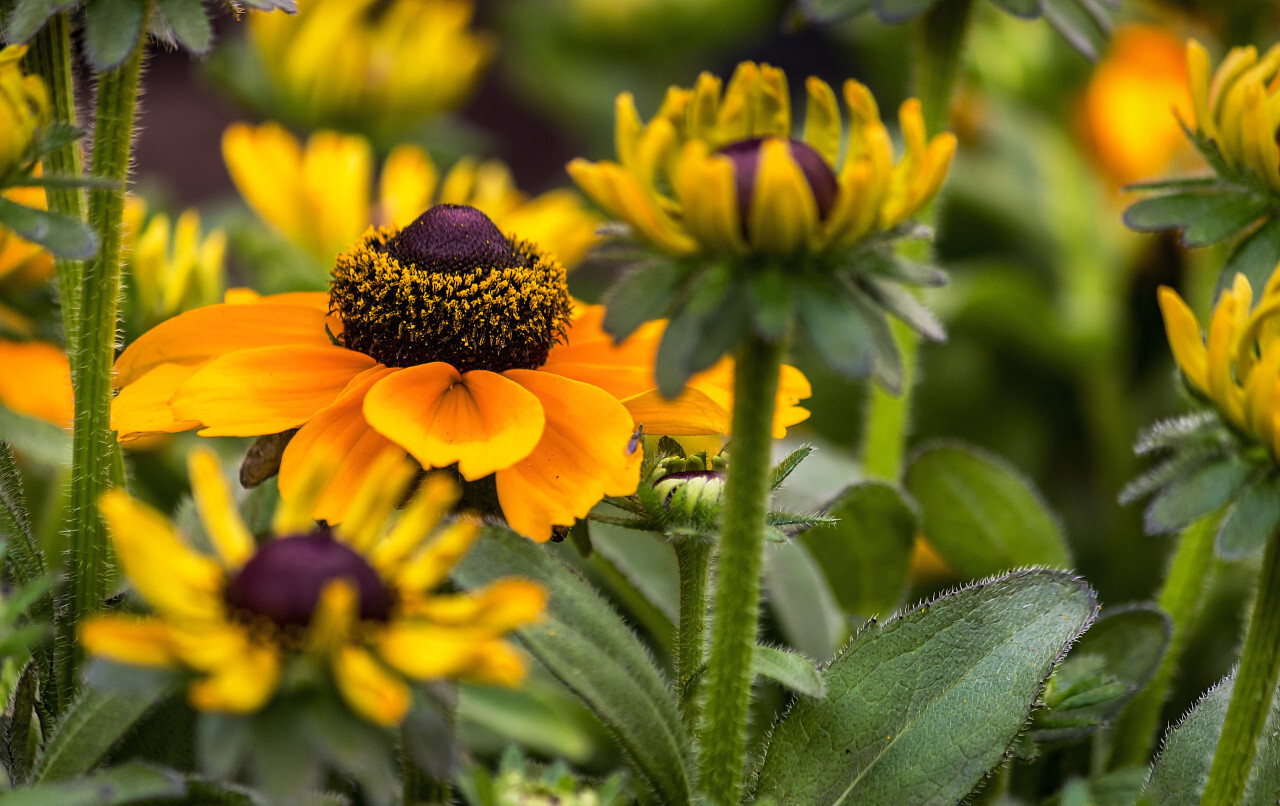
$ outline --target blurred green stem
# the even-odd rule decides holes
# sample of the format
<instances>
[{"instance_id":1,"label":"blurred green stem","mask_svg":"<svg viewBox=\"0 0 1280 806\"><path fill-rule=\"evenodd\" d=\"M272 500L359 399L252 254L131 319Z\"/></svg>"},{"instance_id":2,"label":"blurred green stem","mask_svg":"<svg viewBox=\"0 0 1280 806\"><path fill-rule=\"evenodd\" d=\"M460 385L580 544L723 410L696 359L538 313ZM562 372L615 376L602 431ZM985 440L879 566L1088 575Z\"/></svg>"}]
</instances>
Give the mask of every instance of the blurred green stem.
<instances>
[{"instance_id":1,"label":"blurred green stem","mask_svg":"<svg viewBox=\"0 0 1280 806\"><path fill-rule=\"evenodd\" d=\"M77 297L80 321L76 347L70 354L75 406L73 437L70 546L66 619L60 624L62 655L59 664L59 687L67 699L75 691L79 653L73 639L78 620L101 607L107 590L108 547L105 529L96 504L117 473L115 439L109 427L112 364L114 359L121 277L121 227L145 43L143 37L121 66L98 76L91 173L115 182L110 186L93 188L89 195L89 220L100 238L99 254L85 264Z\"/></svg>"},{"instance_id":2,"label":"blurred green stem","mask_svg":"<svg viewBox=\"0 0 1280 806\"><path fill-rule=\"evenodd\" d=\"M449 775L440 779L425 769L415 761L408 747L408 737L402 732L400 746L402 801L403 806L445 806L453 803L452 787ZM432 687L432 700L439 709L447 726L452 741L456 741L459 692L457 683L444 683ZM446 764L451 767L453 762L452 756L456 753L456 747L452 747Z\"/></svg>"},{"instance_id":3,"label":"blurred green stem","mask_svg":"<svg viewBox=\"0 0 1280 806\"><path fill-rule=\"evenodd\" d=\"M27 58L30 69L43 80L48 90L54 121L77 125L74 76L71 50L69 13L59 13L52 16L32 39ZM82 268L80 262L57 257L55 264L65 341L69 353L74 352L79 324L78 299ZM84 221L86 213L85 195L82 188L46 188L47 205L50 211L68 216L78 221ZM51 175L78 177L82 175L82 159L80 142L71 142L49 153L43 168L45 173Z\"/></svg>"},{"instance_id":4,"label":"blurred green stem","mask_svg":"<svg viewBox=\"0 0 1280 806\"><path fill-rule=\"evenodd\" d=\"M703 788L713 804L737 804L741 801L753 659L757 635L771 456L773 410L784 346L752 335L748 335L736 350L732 425L733 445L724 494L722 529L712 615L705 713L701 732Z\"/></svg>"},{"instance_id":5,"label":"blurred green stem","mask_svg":"<svg viewBox=\"0 0 1280 806\"><path fill-rule=\"evenodd\" d=\"M862 460L864 472L869 477L896 483L901 477L911 414L911 398L916 375L920 338L910 327L896 319L890 319L890 325L902 364L902 389L897 397L872 382L865 426Z\"/></svg>"},{"instance_id":6,"label":"blurred green stem","mask_svg":"<svg viewBox=\"0 0 1280 806\"><path fill-rule=\"evenodd\" d=\"M685 724L691 731L696 727L699 717L697 686L688 684L697 675L704 661L706 629L709 570L712 545L707 541L696 536L674 543L679 581L679 618L674 645L674 662L676 673L676 689L680 696L681 713Z\"/></svg>"},{"instance_id":7,"label":"blurred green stem","mask_svg":"<svg viewBox=\"0 0 1280 806\"><path fill-rule=\"evenodd\" d=\"M1207 806L1235 806L1242 803L1264 726L1270 713L1280 674L1280 534L1272 534L1263 561L1256 597L1224 722L1201 803Z\"/></svg>"},{"instance_id":8,"label":"blurred green stem","mask_svg":"<svg viewBox=\"0 0 1280 806\"><path fill-rule=\"evenodd\" d=\"M1197 617L1208 571L1213 559L1213 547L1220 516L1215 514L1190 524L1181 534L1157 601L1158 606L1170 617L1171 629L1168 647L1157 671L1145 688L1122 712L1112 733L1111 769L1148 764L1150 752L1158 734L1159 718L1182 658L1188 636Z\"/></svg>"},{"instance_id":9,"label":"blurred green stem","mask_svg":"<svg viewBox=\"0 0 1280 806\"><path fill-rule=\"evenodd\" d=\"M965 37L967 32L973 0L937 0L921 19L916 60L915 91L921 102L926 125L930 132L940 131L947 126L952 95L958 78Z\"/></svg>"}]
</instances>

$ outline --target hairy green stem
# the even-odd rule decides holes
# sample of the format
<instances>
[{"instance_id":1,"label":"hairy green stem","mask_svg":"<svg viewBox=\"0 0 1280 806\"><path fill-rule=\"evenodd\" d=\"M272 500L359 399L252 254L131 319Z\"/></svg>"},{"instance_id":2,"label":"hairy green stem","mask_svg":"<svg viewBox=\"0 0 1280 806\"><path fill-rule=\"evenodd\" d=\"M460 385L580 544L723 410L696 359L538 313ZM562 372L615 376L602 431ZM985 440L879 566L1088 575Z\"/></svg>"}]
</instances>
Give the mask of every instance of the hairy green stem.
<instances>
[{"instance_id":1,"label":"hairy green stem","mask_svg":"<svg viewBox=\"0 0 1280 806\"><path fill-rule=\"evenodd\" d=\"M734 387L731 454L723 502L723 516L712 617L705 714L701 731L703 788L713 804L737 804L741 799L754 649L756 644L771 460L771 437L774 403L784 346L749 334L737 349Z\"/></svg>"},{"instance_id":2,"label":"hairy green stem","mask_svg":"<svg viewBox=\"0 0 1280 806\"><path fill-rule=\"evenodd\" d=\"M674 644L674 664L676 672L676 688L680 695L680 709L685 725L692 731L697 725L700 713L697 694L699 686L690 684L704 664L708 591L711 544L699 538L690 538L674 544L678 573L679 595L679 617Z\"/></svg>"},{"instance_id":3,"label":"hairy green stem","mask_svg":"<svg viewBox=\"0 0 1280 806\"><path fill-rule=\"evenodd\" d=\"M1280 534L1273 534L1266 549L1256 597L1224 722L1201 803L1207 806L1235 806L1242 803L1265 723L1270 712L1280 674Z\"/></svg>"},{"instance_id":4,"label":"hairy green stem","mask_svg":"<svg viewBox=\"0 0 1280 806\"><path fill-rule=\"evenodd\" d=\"M41 77L47 87L54 121L78 125L75 97L75 85L71 50L69 13L60 13L52 16L31 41L27 59L30 70ZM78 298L82 267L79 261L56 258L55 264L65 341L69 353L75 349L79 323ZM86 209L85 194L82 188L46 188L48 210L81 221L85 221ZM82 175L82 157L80 144L76 142L59 147L47 156L43 167L46 174L78 177Z\"/></svg>"},{"instance_id":5,"label":"hairy green stem","mask_svg":"<svg viewBox=\"0 0 1280 806\"><path fill-rule=\"evenodd\" d=\"M1220 516L1215 514L1195 522L1182 531L1156 603L1170 617L1171 629L1168 647L1155 674L1140 694L1132 700L1119 717L1112 732L1110 769L1146 764L1159 732L1159 718L1180 664L1187 640L1197 617L1207 577L1207 570L1213 559L1213 547Z\"/></svg>"},{"instance_id":6,"label":"hairy green stem","mask_svg":"<svg viewBox=\"0 0 1280 806\"><path fill-rule=\"evenodd\" d=\"M75 406L67 615L62 625L63 656L59 665L59 685L68 698L75 690L79 651L71 642L77 622L85 615L101 608L106 593L108 550L105 528L96 508L99 497L109 487L115 471L115 439L109 427L112 364L114 357L121 275L121 227L145 43L140 42L121 66L99 76L95 113L92 173L117 182L109 187L96 187L89 193L89 220L100 238L99 255L85 264L77 297L81 322L76 349L70 354Z\"/></svg>"}]
</instances>

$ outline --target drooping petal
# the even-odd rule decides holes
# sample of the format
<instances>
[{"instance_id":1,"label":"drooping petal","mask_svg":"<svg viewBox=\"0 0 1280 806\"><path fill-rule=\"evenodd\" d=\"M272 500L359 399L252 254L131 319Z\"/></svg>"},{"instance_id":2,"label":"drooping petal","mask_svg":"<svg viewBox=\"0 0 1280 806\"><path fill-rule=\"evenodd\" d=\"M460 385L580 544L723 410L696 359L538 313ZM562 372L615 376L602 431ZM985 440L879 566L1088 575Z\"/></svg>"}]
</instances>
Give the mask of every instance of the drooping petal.
<instances>
[{"instance_id":1,"label":"drooping petal","mask_svg":"<svg viewBox=\"0 0 1280 806\"><path fill-rule=\"evenodd\" d=\"M410 597L425 594L443 581L480 534L480 523L471 519L461 519L438 533L424 546L396 567L385 561L377 567L381 570L385 568L388 575L394 577L397 590Z\"/></svg>"},{"instance_id":2,"label":"drooping petal","mask_svg":"<svg viewBox=\"0 0 1280 806\"><path fill-rule=\"evenodd\" d=\"M261 708L276 690L282 667L279 651L274 645L248 641L242 653L229 658L206 678L191 685L187 693L191 704L199 710L235 713L251 713Z\"/></svg>"},{"instance_id":3,"label":"drooping petal","mask_svg":"<svg viewBox=\"0 0 1280 806\"><path fill-rule=\"evenodd\" d=\"M110 428L118 433L118 438L123 441L154 434L180 432L201 426L199 420L184 420L176 417L170 402L178 387L199 369L201 365L163 364L153 368L120 390L112 402Z\"/></svg>"},{"instance_id":4,"label":"drooping petal","mask_svg":"<svg viewBox=\"0 0 1280 806\"><path fill-rule=\"evenodd\" d=\"M688 387L674 399L667 399L655 388L622 401L635 423L643 426L646 433L674 436L690 436L714 434L728 434L730 425L730 411L723 402L719 402L704 389Z\"/></svg>"},{"instance_id":5,"label":"drooping petal","mask_svg":"<svg viewBox=\"0 0 1280 806\"><path fill-rule=\"evenodd\" d=\"M504 375L538 397L546 414L546 426L540 441L527 458L496 474L497 492L504 515L514 530L540 542L550 538L552 525L571 525L606 495L629 495L637 486L641 451L629 453L627 448L634 426L630 414L614 397L601 389L549 373L530 370L508 370Z\"/></svg>"},{"instance_id":6,"label":"drooping petal","mask_svg":"<svg viewBox=\"0 0 1280 806\"><path fill-rule=\"evenodd\" d=\"M835 94L829 84L811 75L806 81L806 87L808 98L803 137L806 142L818 152L829 165L834 166L838 164L841 139L841 118L838 104Z\"/></svg>"},{"instance_id":7,"label":"drooping petal","mask_svg":"<svg viewBox=\"0 0 1280 806\"><path fill-rule=\"evenodd\" d=\"M408 710L411 700L411 693L405 682L391 672L367 650L359 647L349 645L343 647L333 656L332 667L335 681L342 696L354 711L374 723L387 726L398 725Z\"/></svg>"},{"instance_id":8,"label":"drooping petal","mask_svg":"<svg viewBox=\"0 0 1280 806\"><path fill-rule=\"evenodd\" d=\"M480 370L460 374L450 365L440 361L397 371L374 384L365 397L363 412L370 425L408 450L425 468L444 467L457 463L459 472L468 481L477 479L518 462L533 450L543 431L545 416L537 398L519 385L496 373Z\"/></svg>"},{"instance_id":9,"label":"drooping petal","mask_svg":"<svg viewBox=\"0 0 1280 806\"><path fill-rule=\"evenodd\" d=\"M35 341L19 342L0 339L0 404L16 412L52 423L65 428L70 427L74 413L69 361L65 351L53 344Z\"/></svg>"},{"instance_id":10,"label":"drooping petal","mask_svg":"<svg viewBox=\"0 0 1280 806\"><path fill-rule=\"evenodd\" d=\"M239 569L255 552L254 539L241 517L215 455L207 449L197 449L191 453L188 463L192 489L198 511L213 546L229 569Z\"/></svg>"},{"instance_id":11,"label":"drooping petal","mask_svg":"<svg viewBox=\"0 0 1280 806\"><path fill-rule=\"evenodd\" d=\"M240 350L211 361L180 386L171 403L177 418L198 420L206 427L199 433L203 436L253 436L276 433L300 426L322 409L332 403L355 376L377 364L374 359L362 353L332 345L318 346L291 345Z\"/></svg>"},{"instance_id":12,"label":"drooping petal","mask_svg":"<svg viewBox=\"0 0 1280 806\"><path fill-rule=\"evenodd\" d=\"M79 642L87 653L125 664L165 667L175 665L178 661L172 646L170 626L161 619L113 615L95 615L82 622L79 627Z\"/></svg>"}]
</instances>

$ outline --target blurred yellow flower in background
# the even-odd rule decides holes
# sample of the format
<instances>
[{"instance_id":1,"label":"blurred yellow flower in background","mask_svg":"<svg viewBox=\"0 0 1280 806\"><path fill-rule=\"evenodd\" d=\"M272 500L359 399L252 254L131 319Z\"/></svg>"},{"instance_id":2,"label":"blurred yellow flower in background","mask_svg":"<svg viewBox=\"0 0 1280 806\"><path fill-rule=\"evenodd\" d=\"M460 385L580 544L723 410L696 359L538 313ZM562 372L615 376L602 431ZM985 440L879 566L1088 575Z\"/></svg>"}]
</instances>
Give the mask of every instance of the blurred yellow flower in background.
<instances>
[{"instance_id":1,"label":"blurred yellow flower in background","mask_svg":"<svg viewBox=\"0 0 1280 806\"><path fill-rule=\"evenodd\" d=\"M144 224L145 204L132 198L125 208L125 240L130 252L131 275L137 300L139 319L144 326L151 326L185 310L218 302L224 290L226 235L220 228L202 235L198 211L187 208L173 224L168 215L159 212Z\"/></svg>"},{"instance_id":2,"label":"blurred yellow flower in background","mask_svg":"<svg viewBox=\"0 0 1280 806\"><path fill-rule=\"evenodd\" d=\"M1280 44L1273 46L1260 58L1254 46L1232 48L1211 77L1208 52L1199 42L1190 40L1185 51L1194 116L1194 129L1203 137L1213 141L1229 166L1234 169L1251 175L1273 192L1280 192L1280 148L1276 141L1276 132L1280 125L1280 84Z\"/></svg>"},{"instance_id":3,"label":"blurred yellow flower in background","mask_svg":"<svg viewBox=\"0 0 1280 806\"><path fill-rule=\"evenodd\" d=\"M307 123L310 127L373 128L388 134L403 132L428 118L458 106L471 91L493 56L496 42L491 36L468 29L475 8L466 0L306 0L295 15L261 14L249 18L250 38L289 117Z\"/></svg>"},{"instance_id":4,"label":"blurred yellow flower in background","mask_svg":"<svg viewBox=\"0 0 1280 806\"><path fill-rule=\"evenodd\" d=\"M336 256L360 236L369 225L404 227L434 204L464 204L485 212L506 235L536 242L572 269L594 241L600 218L585 208L580 197L569 189L557 189L531 198L517 189L508 168L498 161L461 160L442 176L425 150L405 143L391 150L382 168L374 198L373 147L362 137L327 131L311 134L305 145L277 123L258 125L234 124L223 135L223 156L233 181L247 203L260 218L328 267Z\"/></svg>"},{"instance_id":5,"label":"blurred yellow flower in background","mask_svg":"<svg viewBox=\"0 0 1280 806\"><path fill-rule=\"evenodd\" d=\"M12 411L66 428L71 426L74 411L69 360L64 349L57 345L39 341L15 341L0 339L0 404Z\"/></svg>"},{"instance_id":6,"label":"blurred yellow flower in background","mask_svg":"<svg viewBox=\"0 0 1280 806\"><path fill-rule=\"evenodd\" d=\"M50 108L47 90L38 76L25 75L20 67L27 50L26 46L9 46L0 51L0 180L22 164L37 134L50 120Z\"/></svg>"},{"instance_id":7,"label":"blurred yellow flower in background","mask_svg":"<svg viewBox=\"0 0 1280 806\"><path fill-rule=\"evenodd\" d=\"M1165 170L1178 155L1191 153L1178 120L1189 117L1191 106L1187 78L1187 63L1182 40L1166 29L1149 25L1128 25L1119 28L1113 36L1108 53L1095 70L1086 88L1081 103L1080 123L1084 137L1104 174L1114 184L1120 185L1151 177Z\"/></svg>"},{"instance_id":8,"label":"blurred yellow flower in background","mask_svg":"<svg viewBox=\"0 0 1280 806\"><path fill-rule=\"evenodd\" d=\"M827 83L811 76L806 83L808 99L802 139L794 138L789 92L784 72L771 66L742 62L723 91L721 79L703 72L693 89L671 88L656 116L642 124L630 93L619 94L616 104L616 137L619 162L574 160L567 168L581 189L612 216L631 225L637 236L659 249L676 255L823 252L850 248L867 236L902 224L932 199L943 183L957 144L950 132L927 138L919 101L904 102L899 115L906 151L895 165L893 144L869 89L854 80L846 81L843 91L851 119L846 138L835 94Z\"/></svg>"},{"instance_id":9,"label":"blurred yellow flower in background","mask_svg":"<svg viewBox=\"0 0 1280 806\"><path fill-rule=\"evenodd\" d=\"M1171 350L1178 365L1191 386L1209 400L1235 430L1260 442L1276 459L1280 460L1280 295L1280 271L1274 271L1255 307L1251 311L1253 292L1245 275L1237 274L1231 287L1221 293L1216 303L1204 339L1194 313L1172 288L1161 286L1158 297Z\"/></svg>"},{"instance_id":10,"label":"blurred yellow flower in background","mask_svg":"<svg viewBox=\"0 0 1280 806\"><path fill-rule=\"evenodd\" d=\"M427 477L397 520L392 515L416 475L415 467L384 454L357 491L359 516L336 528L316 526L309 517L314 498L330 480L334 457L317 457L303 469L305 494L277 509L270 537L258 546L239 514L218 462L208 450L195 450L188 461L196 505L217 556L195 551L162 514L118 489L107 492L99 503L123 571L155 614L148 617L115 614L95 616L82 623L79 636L87 652L122 664L186 669L198 675L188 688L188 700L199 710L238 713L258 712L272 699L290 662L302 656L323 663L337 692L355 714L380 725L398 724L414 699L408 681L459 679L512 686L523 679L528 661L504 636L513 629L540 619L547 597L541 586L522 579L503 579L473 593L437 592L480 531L479 521L464 518L448 523L442 518L458 500L457 488L441 475Z\"/></svg>"}]
</instances>

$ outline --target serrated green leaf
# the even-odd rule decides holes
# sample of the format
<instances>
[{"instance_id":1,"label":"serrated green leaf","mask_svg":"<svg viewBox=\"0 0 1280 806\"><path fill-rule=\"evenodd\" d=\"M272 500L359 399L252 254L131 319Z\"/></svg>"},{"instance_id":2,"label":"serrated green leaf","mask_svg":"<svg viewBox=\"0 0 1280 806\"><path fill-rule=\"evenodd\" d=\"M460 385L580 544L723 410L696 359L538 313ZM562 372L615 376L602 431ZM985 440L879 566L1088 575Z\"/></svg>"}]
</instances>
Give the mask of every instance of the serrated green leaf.
<instances>
[{"instance_id":1,"label":"serrated green leaf","mask_svg":"<svg viewBox=\"0 0 1280 806\"><path fill-rule=\"evenodd\" d=\"M1101 15L1089 6L1093 0L1043 0L1043 15L1053 28L1076 50L1090 60L1096 61L1104 46L1109 35L1109 26L1104 20L1100 22Z\"/></svg>"},{"instance_id":2,"label":"serrated green leaf","mask_svg":"<svg viewBox=\"0 0 1280 806\"><path fill-rule=\"evenodd\" d=\"M212 26L209 17L200 0L157 0L157 9L163 14L179 43L189 51L196 55L205 55L211 48L213 36Z\"/></svg>"},{"instance_id":3,"label":"serrated green leaf","mask_svg":"<svg viewBox=\"0 0 1280 806\"><path fill-rule=\"evenodd\" d=\"M1148 232L1185 228L1198 219L1231 200L1248 200L1250 196L1234 188L1218 192L1192 192L1172 193L1142 200L1127 208L1123 215L1124 224L1134 230Z\"/></svg>"},{"instance_id":4,"label":"serrated green leaf","mask_svg":"<svg viewBox=\"0 0 1280 806\"><path fill-rule=\"evenodd\" d=\"M802 445L801 447L791 452L772 469L769 484L770 490L778 490L795 469L811 454L814 449L812 445Z\"/></svg>"},{"instance_id":5,"label":"serrated green leaf","mask_svg":"<svg viewBox=\"0 0 1280 806\"><path fill-rule=\"evenodd\" d=\"M914 454L903 479L907 490L920 506L923 532L946 562L963 576L977 577L1027 565L1040 565L1064 568L1072 564L1060 526L1030 482L1003 459L960 443L934 443Z\"/></svg>"},{"instance_id":6,"label":"serrated green leaf","mask_svg":"<svg viewBox=\"0 0 1280 806\"><path fill-rule=\"evenodd\" d=\"M1022 571L944 596L887 623L866 627L824 672L828 694L823 701L800 700L776 728L759 772L756 796L784 803L896 806L905 803L954 803L966 797L987 772L999 764L1019 733L1056 659L1090 622L1096 605L1092 590L1070 574L1048 571Z\"/></svg>"},{"instance_id":7,"label":"serrated green leaf","mask_svg":"<svg viewBox=\"0 0 1280 806\"><path fill-rule=\"evenodd\" d=\"M669 308L677 289L687 275L678 265L666 260L654 260L633 267L609 288L604 297L603 303L606 309L602 325L603 329L617 340L625 339L645 322L663 317Z\"/></svg>"},{"instance_id":8,"label":"serrated green leaf","mask_svg":"<svg viewBox=\"0 0 1280 806\"><path fill-rule=\"evenodd\" d=\"M43 246L56 256L72 259L84 259L94 255L98 247L96 234L84 223L63 215L21 205L0 197L0 223L16 232L24 238Z\"/></svg>"},{"instance_id":9,"label":"serrated green leaf","mask_svg":"<svg viewBox=\"0 0 1280 806\"><path fill-rule=\"evenodd\" d=\"M1266 200L1248 196L1244 197L1232 195L1225 198L1218 204L1207 210L1190 222L1183 232L1181 241L1185 247L1200 247L1234 236L1258 220L1268 209L1269 205Z\"/></svg>"},{"instance_id":10,"label":"serrated green leaf","mask_svg":"<svg viewBox=\"0 0 1280 806\"><path fill-rule=\"evenodd\" d=\"M1280 492L1275 475L1262 474L1250 481L1224 516L1215 539L1215 550L1220 557L1227 560L1239 560L1264 548L1268 538L1280 528Z\"/></svg>"},{"instance_id":11,"label":"serrated green leaf","mask_svg":"<svg viewBox=\"0 0 1280 806\"><path fill-rule=\"evenodd\" d=\"M475 589L504 576L522 576L544 585L550 596L546 619L517 633L532 655L589 707L613 733L635 769L664 802L685 803L693 799L692 777L687 764L692 754L689 741L675 708L673 695L641 643L606 602L579 577L532 542L499 530L489 530L455 571L453 579L466 589Z\"/></svg>"},{"instance_id":12,"label":"serrated green leaf","mask_svg":"<svg viewBox=\"0 0 1280 806\"><path fill-rule=\"evenodd\" d=\"M1223 267L1218 280L1217 293L1231 286L1236 274L1244 274L1254 290L1264 288L1280 259L1280 218L1272 216L1234 248Z\"/></svg>"},{"instance_id":13,"label":"serrated green leaf","mask_svg":"<svg viewBox=\"0 0 1280 806\"><path fill-rule=\"evenodd\" d=\"M1199 806L1228 706L1234 681L1228 677L1205 695L1165 737L1161 751L1155 762L1144 794L1150 803L1162 806ZM1260 741L1242 806L1273 806L1280 798L1280 741L1272 739ZM1280 697L1275 697L1263 731L1263 737L1280 737Z\"/></svg>"},{"instance_id":14,"label":"serrated green leaf","mask_svg":"<svg viewBox=\"0 0 1280 806\"><path fill-rule=\"evenodd\" d=\"M877 16L883 23L892 25L909 21L919 16L931 7L937 0L874 0L874 6Z\"/></svg>"},{"instance_id":15,"label":"serrated green leaf","mask_svg":"<svg viewBox=\"0 0 1280 806\"><path fill-rule=\"evenodd\" d=\"M810 23L827 23L864 13L873 7L874 0L799 0L799 13L802 19Z\"/></svg>"},{"instance_id":16,"label":"serrated green leaf","mask_svg":"<svg viewBox=\"0 0 1280 806\"><path fill-rule=\"evenodd\" d=\"M995 5L1007 13L1025 19L1036 19L1042 14L1042 5L1041 0L991 0Z\"/></svg>"},{"instance_id":17,"label":"serrated green leaf","mask_svg":"<svg viewBox=\"0 0 1280 806\"><path fill-rule=\"evenodd\" d=\"M104 72L118 67L133 50L142 35L145 22L146 0L90 0L85 7L84 39L86 56L95 71Z\"/></svg>"},{"instance_id":18,"label":"serrated green leaf","mask_svg":"<svg viewBox=\"0 0 1280 806\"><path fill-rule=\"evenodd\" d=\"M57 5L49 0L18 0L7 20L4 32L7 42L13 44L23 44L29 41L44 25L57 10Z\"/></svg>"},{"instance_id":19,"label":"serrated green leaf","mask_svg":"<svg viewBox=\"0 0 1280 806\"><path fill-rule=\"evenodd\" d=\"M846 613L863 617L890 613L899 603L905 591L914 537L918 527L917 517L896 488L884 483L872 481L852 486L843 491L828 508L828 513L839 520L835 525L804 533L800 538L824 573L839 604Z\"/></svg>"},{"instance_id":20,"label":"serrated green leaf","mask_svg":"<svg viewBox=\"0 0 1280 806\"><path fill-rule=\"evenodd\" d=\"M1149 534L1163 534L1177 531L1199 518L1223 506L1238 494L1253 472L1253 468L1232 454L1227 454L1170 481L1151 502L1144 513L1144 527Z\"/></svg>"},{"instance_id":21,"label":"serrated green leaf","mask_svg":"<svg viewBox=\"0 0 1280 806\"><path fill-rule=\"evenodd\" d=\"M796 285L796 310L803 334L826 365L839 374L852 379L862 379L873 369L873 355L871 337L862 312L846 295L833 293L826 287L808 283Z\"/></svg>"},{"instance_id":22,"label":"serrated green leaf","mask_svg":"<svg viewBox=\"0 0 1280 806\"><path fill-rule=\"evenodd\" d=\"M788 543L769 545L765 547L763 585L769 606L787 643L807 656L822 661L831 658L839 644L848 634L842 614L824 575L802 544L794 541Z\"/></svg>"},{"instance_id":23,"label":"serrated green leaf","mask_svg":"<svg viewBox=\"0 0 1280 806\"><path fill-rule=\"evenodd\" d=\"M753 655L752 668L754 674L777 683L796 693L812 698L820 699L825 696L825 683L820 673L809 658L793 652L764 645L758 645Z\"/></svg>"},{"instance_id":24,"label":"serrated green leaf","mask_svg":"<svg viewBox=\"0 0 1280 806\"><path fill-rule=\"evenodd\" d=\"M184 795L186 789L180 775L173 771L130 762L74 781L42 784L12 791L0 796L0 806L48 806L53 803L62 806L124 806L146 801L174 798Z\"/></svg>"},{"instance_id":25,"label":"serrated green leaf","mask_svg":"<svg viewBox=\"0 0 1280 806\"><path fill-rule=\"evenodd\" d=\"M37 783L73 778L90 772L123 736L158 703L173 693L173 686L139 690L106 691L86 686L61 715L32 773L32 782Z\"/></svg>"}]
</instances>

